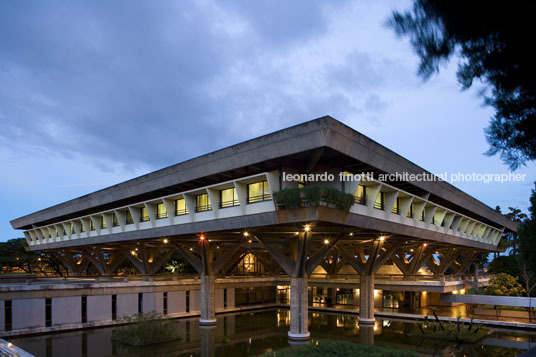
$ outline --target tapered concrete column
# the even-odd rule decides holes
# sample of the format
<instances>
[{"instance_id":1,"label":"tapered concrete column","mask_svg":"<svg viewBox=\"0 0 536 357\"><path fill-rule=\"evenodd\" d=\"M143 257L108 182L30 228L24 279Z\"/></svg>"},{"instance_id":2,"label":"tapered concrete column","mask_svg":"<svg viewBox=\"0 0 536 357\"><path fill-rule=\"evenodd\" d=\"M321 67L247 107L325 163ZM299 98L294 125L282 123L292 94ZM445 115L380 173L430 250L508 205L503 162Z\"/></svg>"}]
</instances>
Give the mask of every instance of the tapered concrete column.
<instances>
[{"instance_id":1,"label":"tapered concrete column","mask_svg":"<svg viewBox=\"0 0 536 357\"><path fill-rule=\"evenodd\" d=\"M360 325L373 325L375 321L374 312L374 275L360 275L360 299L359 322Z\"/></svg>"},{"instance_id":2,"label":"tapered concrete column","mask_svg":"<svg viewBox=\"0 0 536 357\"><path fill-rule=\"evenodd\" d=\"M215 276L202 274L201 277L201 306L200 319L199 321L200 325L215 325L217 321L215 315Z\"/></svg>"},{"instance_id":3,"label":"tapered concrete column","mask_svg":"<svg viewBox=\"0 0 536 357\"><path fill-rule=\"evenodd\" d=\"M291 285L290 298L290 330L288 334L289 339L298 340L307 340L310 336L308 329L308 281L307 277L295 278L297 277L291 277L290 281Z\"/></svg>"}]
</instances>

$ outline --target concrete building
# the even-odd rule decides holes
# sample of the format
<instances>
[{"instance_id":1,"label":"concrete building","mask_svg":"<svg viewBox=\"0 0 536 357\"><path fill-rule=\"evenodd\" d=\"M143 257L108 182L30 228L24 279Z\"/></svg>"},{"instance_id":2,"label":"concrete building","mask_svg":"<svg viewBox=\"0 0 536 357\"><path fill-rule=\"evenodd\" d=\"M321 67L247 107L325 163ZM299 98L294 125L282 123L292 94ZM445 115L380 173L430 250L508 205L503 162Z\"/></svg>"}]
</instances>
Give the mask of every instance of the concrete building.
<instances>
[{"instance_id":1,"label":"concrete building","mask_svg":"<svg viewBox=\"0 0 536 357\"><path fill-rule=\"evenodd\" d=\"M330 117L323 117L229 147L116 185L13 220L13 228L23 230L30 250L51 252L57 255L73 276L84 276L90 266L103 277L113 277L118 267L128 261L144 280L59 284L49 289L9 286L0 291L0 330L112 322L122 315L153 311L176 315L198 313L201 325L215 325L217 313L247 306L290 302L290 339L309 338L307 314L309 304L343 304L349 301L359 305L360 325L374 324L374 307L393 308L438 304L441 294L461 291L474 285L474 278L465 273L478 254L496 251L503 231L516 231L516 224L482 203L379 144ZM161 281L153 278L174 251L180 252L200 276L195 278ZM311 187L330 187L329 191Z\"/></svg>"}]
</instances>

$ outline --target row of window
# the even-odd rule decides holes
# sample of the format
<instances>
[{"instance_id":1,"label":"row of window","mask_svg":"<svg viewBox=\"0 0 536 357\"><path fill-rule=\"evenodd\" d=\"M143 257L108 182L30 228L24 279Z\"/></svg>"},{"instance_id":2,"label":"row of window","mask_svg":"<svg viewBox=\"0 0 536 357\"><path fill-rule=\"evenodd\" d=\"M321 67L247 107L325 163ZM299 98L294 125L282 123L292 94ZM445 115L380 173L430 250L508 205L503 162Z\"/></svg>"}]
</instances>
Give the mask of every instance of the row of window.
<instances>
[{"instance_id":1,"label":"row of window","mask_svg":"<svg viewBox=\"0 0 536 357\"><path fill-rule=\"evenodd\" d=\"M247 204L271 200L271 197L267 180L253 183L247 185ZM236 190L234 187L231 188L219 190L219 208L223 208L239 206L239 202ZM195 211L200 212L213 210L208 193L195 195ZM184 198L174 200L174 211L175 216L185 215L189 213ZM156 219L167 218L169 215L163 202L156 205ZM146 207L139 207L140 221L144 222L151 220ZM125 216L125 224L133 224L134 222L130 210L127 210ZM99 215L98 224L102 230L109 227L103 217ZM119 220L116 214L112 212L112 227L120 226ZM92 218L89 222L89 227L90 231L95 231L96 227ZM73 223L68 223L71 234L75 234L75 229ZM81 232L87 231L83 223L80 228Z\"/></svg>"},{"instance_id":2,"label":"row of window","mask_svg":"<svg viewBox=\"0 0 536 357\"><path fill-rule=\"evenodd\" d=\"M363 185L358 185L355 196L355 202L359 204L366 205L367 201L366 196L367 187ZM374 208L381 210L385 210L385 193L380 191L374 204ZM400 214L400 198L397 198L391 211L392 213L396 214ZM411 204L406 215L409 218L414 218L413 204ZM417 218L421 221L425 221L425 210L423 210L419 218ZM435 217L432 217L432 223L435 224ZM441 226L444 225L442 221Z\"/></svg>"}]
</instances>

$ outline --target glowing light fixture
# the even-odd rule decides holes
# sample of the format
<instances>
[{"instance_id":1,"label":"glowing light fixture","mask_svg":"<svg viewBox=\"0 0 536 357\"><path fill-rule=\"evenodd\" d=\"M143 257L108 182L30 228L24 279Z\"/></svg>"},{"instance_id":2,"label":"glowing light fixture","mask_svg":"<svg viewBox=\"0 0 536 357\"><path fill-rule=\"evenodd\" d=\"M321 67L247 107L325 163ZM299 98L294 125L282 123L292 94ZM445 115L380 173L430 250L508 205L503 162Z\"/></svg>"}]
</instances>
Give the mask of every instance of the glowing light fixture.
<instances>
[{"instance_id":1,"label":"glowing light fixture","mask_svg":"<svg viewBox=\"0 0 536 357\"><path fill-rule=\"evenodd\" d=\"M309 229L311 229L309 225L305 225L304 230L307 232L311 230Z\"/></svg>"},{"instance_id":2,"label":"glowing light fixture","mask_svg":"<svg viewBox=\"0 0 536 357\"><path fill-rule=\"evenodd\" d=\"M201 241L205 240L205 237L202 233L199 237L199 240L203 240Z\"/></svg>"},{"instance_id":3,"label":"glowing light fixture","mask_svg":"<svg viewBox=\"0 0 536 357\"><path fill-rule=\"evenodd\" d=\"M244 237L248 237L249 235L249 233L247 232L245 232L243 233Z\"/></svg>"},{"instance_id":4,"label":"glowing light fixture","mask_svg":"<svg viewBox=\"0 0 536 357\"><path fill-rule=\"evenodd\" d=\"M324 239L323 243L326 245L330 244L329 243L329 239Z\"/></svg>"},{"instance_id":5,"label":"glowing light fixture","mask_svg":"<svg viewBox=\"0 0 536 357\"><path fill-rule=\"evenodd\" d=\"M163 241L164 244L167 244L169 242L167 238L164 238Z\"/></svg>"},{"instance_id":6,"label":"glowing light fixture","mask_svg":"<svg viewBox=\"0 0 536 357\"><path fill-rule=\"evenodd\" d=\"M380 235L379 240L383 242L385 240L385 236L381 236Z\"/></svg>"}]
</instances>

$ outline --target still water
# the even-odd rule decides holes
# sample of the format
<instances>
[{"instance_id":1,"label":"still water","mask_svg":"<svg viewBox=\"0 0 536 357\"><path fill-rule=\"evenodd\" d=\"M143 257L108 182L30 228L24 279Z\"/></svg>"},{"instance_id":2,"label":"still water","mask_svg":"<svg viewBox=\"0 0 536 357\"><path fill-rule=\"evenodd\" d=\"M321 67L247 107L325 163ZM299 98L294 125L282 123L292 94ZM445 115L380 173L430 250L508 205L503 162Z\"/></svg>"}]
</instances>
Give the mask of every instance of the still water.
<instances>
[{"instance_id":1,"label":"still water","mask_svg":"<svg viewBox=\"0 0 536 357\"><path fill-rule=\"evenodd\" d=\"M13 338L9 341L38 357L57 357L138 356L142 357L159 356L228 356L234 357L256 355L277 350L289 346L287 335L289 327L289 311L284 309L275 309L253 312L219 315L216 327L207 329L199 329L198 319L187 319L175 320L176 327L183 338L181 341L135 348L111 341L111 335L114 327L20 338ZM448 343L433 340L406 336L415 326L413 322L389 320L377 320L375 326L368 328L358 327L357 316L338 314L310 312L309 316L311 337L311 343L320 343L324 340L347 340L359 343L373 343L379 346L414 350L423 355L438 356L514 356L536 346L536 332L527 331L493 330L487 338L474 345Z\"/></svg>"}]
</instances>

